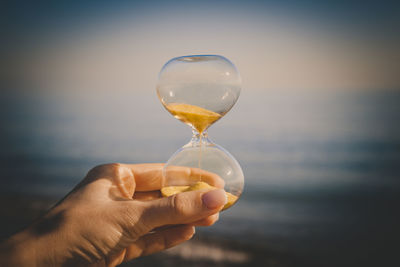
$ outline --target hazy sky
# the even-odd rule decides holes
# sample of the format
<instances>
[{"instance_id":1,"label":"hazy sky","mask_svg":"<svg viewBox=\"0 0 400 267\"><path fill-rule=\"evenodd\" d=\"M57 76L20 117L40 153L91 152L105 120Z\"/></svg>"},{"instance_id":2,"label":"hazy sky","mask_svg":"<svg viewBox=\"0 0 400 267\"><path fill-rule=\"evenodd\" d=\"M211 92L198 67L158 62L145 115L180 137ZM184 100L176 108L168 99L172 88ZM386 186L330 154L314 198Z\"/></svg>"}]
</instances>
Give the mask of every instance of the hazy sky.
<instances>
[{"instance_id":1,"label":"hazy sky","mask_svg":"<svg viewBox=\"0 0 400 267\"><path fill-rule=\"evenodd\" d=\"M336 1L332 3L304 1L149 1L144 3L128 1L61 1L27 2L15 1L4 5L2 24L6 59L2 68L8 80L21 82L30 89L71 90L96 89L148 90L154 88L158 72L164 63L172 57L191 54L221 54L232 60L241 72L245 89L322 89L346 90L353 89L400 89L400 34L398 30L400 13L397 5L379 1Z\"/></svg>"}]
</instances>

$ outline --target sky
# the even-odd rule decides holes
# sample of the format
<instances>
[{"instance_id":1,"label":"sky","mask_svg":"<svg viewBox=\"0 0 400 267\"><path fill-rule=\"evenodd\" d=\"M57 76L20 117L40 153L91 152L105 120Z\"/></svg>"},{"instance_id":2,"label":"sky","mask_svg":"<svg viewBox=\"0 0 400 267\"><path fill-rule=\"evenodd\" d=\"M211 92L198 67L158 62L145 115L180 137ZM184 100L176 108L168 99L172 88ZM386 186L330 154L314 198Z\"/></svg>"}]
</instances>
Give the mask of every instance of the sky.
<instances>
[{"instance_id":1,"label":"sky","mask_svg":"<svg viewBox=\"0 0 400 267\"><path fill-rule=\"evenodd\" d=\"M3 3L2 29L4 40L1 51L4 57L1 69L4 85L26 90L64 91L85 90L152 90L156 84L157 75L163 64L173 57L194 54L220 54L230 59L237 67L242 75L243 87L253 90L368 90L400 89L400 48L400 34L398 30L400 19L399 5L385 1L277 1L252 1L37 1L15 1Z\"/></svg>"},{"instance_id":2,"label":"sky","mask_svg":"<svg viewBox=\"0 0 400 267\"><path fill-rule=\"evenodd\" d=\"M400 56L399 7L388 2L348 1L323 2L299 1L149 1L145 2L119 1L70 1L2 2L0 57L0 88L4 90L0 96L0 136L8 145L3 154L21 155L33 159L62 157L90 162L124 161L135 162L164 161L190 137L190 130L167 113L157 99L156 90L157 76L163 65L173 57L195 54L220 54L231 60L242 75L243 87L238 102L230 113L209 130L211 138L235 154L240 162L259 162L277 158L266 156L276 144L290 147L297 142L305 145L299 149L313 148L312 142L348 142L352 140L374 140L378 142L397 142L400 135L397 125L400 82ZM282 154L276 149L278 159L299 162L307 158L305 154ZM312 159L321 158L310 151ZM322 153L329 162L331 154ZM343 159L339 152L337 160Z\"/></svg>"}]
</instances>

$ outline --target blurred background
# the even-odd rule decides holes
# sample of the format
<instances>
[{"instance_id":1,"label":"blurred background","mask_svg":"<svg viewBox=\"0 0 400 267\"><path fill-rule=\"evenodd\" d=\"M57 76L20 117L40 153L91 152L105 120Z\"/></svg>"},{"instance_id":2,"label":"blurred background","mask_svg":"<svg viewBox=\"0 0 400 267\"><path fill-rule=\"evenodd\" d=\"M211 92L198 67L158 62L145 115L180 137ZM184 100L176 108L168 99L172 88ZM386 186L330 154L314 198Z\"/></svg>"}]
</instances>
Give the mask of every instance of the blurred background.
<instances>
[{"instance_id":1,"label":"blurred background","mask_svg":"<svg viewBox=\"0 0 400 267\"><path fill-rule=\"evenodd\" d=\"M385 1L144 1L3 1L0 5L1 40L0 45L0 184L1 238L5 238L25 226L73 188L94 165L110 162L140 163L164 162L191 137L190 129L167 113L157 98L155 88L158 73L165 62L176 56L196 54L220 54L230 59L242 74L243 88L239 101L229 113L209 130L210 138L231 152L242 165L245 176L245 190L239 202L221 215L219 222L212 227L198 229L194 240L166 252L136 260L134 266L298 266L399 266L400 218L400 6L394 2Z\"/></svg>"}]
</instances>

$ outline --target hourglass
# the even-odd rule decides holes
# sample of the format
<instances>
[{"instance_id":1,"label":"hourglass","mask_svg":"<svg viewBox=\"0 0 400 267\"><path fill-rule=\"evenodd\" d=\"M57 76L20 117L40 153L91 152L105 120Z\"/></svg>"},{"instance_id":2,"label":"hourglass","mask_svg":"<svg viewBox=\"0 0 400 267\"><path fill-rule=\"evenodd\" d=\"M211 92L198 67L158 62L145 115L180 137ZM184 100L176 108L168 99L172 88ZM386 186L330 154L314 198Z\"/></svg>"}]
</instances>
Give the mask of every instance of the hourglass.
<instances>
[{"instance_id":1,"label":"hourglass","mask_svg":"<svg viewBox=\"0 0 400 267\"><path fill-rule=\"evenodd\" d=\"M174 117L188 125L192 128L193 136L189 143L185 145L173 154L164 167L163 172L166 185L161 191L165 197L180 192L213 187L219 184L226 191L228 201L224 208L228 208L236 202L242 193L244 184L244 177L241 167L234 157L222 147L214 143L208 138L207 129L226 114L236 102L240 94L241 86L241 78L235 66L226 58L218 55L197 55L173 58L164 65L159 75L157 86L157 94L162 104ZM181 179L177 173L178 168L185 168L190 171L188 179ZM217 182L222 179L222 183Z\"/></svg>"}]
</instances>

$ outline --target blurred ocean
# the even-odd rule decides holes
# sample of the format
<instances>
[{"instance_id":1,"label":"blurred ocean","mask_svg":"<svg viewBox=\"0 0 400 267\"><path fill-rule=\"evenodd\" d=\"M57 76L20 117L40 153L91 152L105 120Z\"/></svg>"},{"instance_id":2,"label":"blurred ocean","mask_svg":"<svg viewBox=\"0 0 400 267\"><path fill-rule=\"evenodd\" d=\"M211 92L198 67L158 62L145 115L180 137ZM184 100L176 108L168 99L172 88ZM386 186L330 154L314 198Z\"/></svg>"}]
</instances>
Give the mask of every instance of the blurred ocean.
<instances>
[{"instance_id":1,"label":"blurred ocean","mask_svg":"<svg viewBox=\"0 0 400 267\"><path fill-rule=\"evenodd\" d=\"M245 190L239 202L232 208L222 214L219 222L214 227L198 229L199 234L217 237L245 245L257 244L270 250L287 253L300 261L319 266L390 266L384 263L400 263L396 255L400 238L400 92L387 90L365 91L273 91L244 89L235 108L208 130L211 139L231 152L241 164L245 175ZM110 162L143 163L148 162L164 162L191 138L191 131L166 112L159 102L154 90L128 92L78 92L58 91L52 92L28 91L3 94L0 100L0 174L2 195L46 196L60 198L76 185L94 165Z\"/></svg>"}]
</instances>

